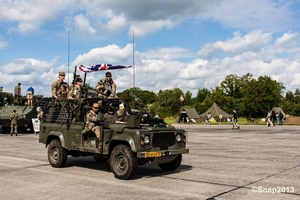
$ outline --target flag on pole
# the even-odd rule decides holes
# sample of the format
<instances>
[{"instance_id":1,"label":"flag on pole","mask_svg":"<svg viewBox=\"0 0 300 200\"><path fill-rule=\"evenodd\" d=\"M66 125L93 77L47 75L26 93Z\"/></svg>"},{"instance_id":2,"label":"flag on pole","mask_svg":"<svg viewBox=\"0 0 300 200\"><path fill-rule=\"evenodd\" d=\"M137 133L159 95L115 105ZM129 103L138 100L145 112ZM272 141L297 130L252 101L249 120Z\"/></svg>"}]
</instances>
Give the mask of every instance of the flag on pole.
<instances>
[{"instance_id":1,"label":"flag on pole","mask_svg":"<svg viewBox=\"0 0 300 200\"><path fill-rule=\"evenodd\" d=\"M91 66L91 67L83 65L80 65L78 68L80 71L88 73L91 72L107 70L111 70L118 69L129 68L133 66L114 65L110 64L96 64L98 65Z\"/></svg>"},{"instance_id":2,"label":"flag on pole","mask_svg":"<svg viewBox=\"0 0 300 200\"><path fill-rule=\"evenodd\" d=\"M180 99L181 103L182 102L184 101L184 97L181 95L179 99Z\"/></svg>"}]
</instances>

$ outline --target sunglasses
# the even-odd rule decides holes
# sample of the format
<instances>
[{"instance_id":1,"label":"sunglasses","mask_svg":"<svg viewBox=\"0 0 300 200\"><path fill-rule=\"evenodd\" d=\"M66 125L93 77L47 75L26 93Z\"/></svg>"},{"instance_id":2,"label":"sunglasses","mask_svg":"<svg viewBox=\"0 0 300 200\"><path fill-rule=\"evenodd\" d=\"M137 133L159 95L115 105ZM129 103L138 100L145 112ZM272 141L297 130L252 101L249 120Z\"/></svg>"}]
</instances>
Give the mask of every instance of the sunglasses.
<instances>
[{"instance_id":1,"label":"sunglasses","mask_svg":"<svg viewBox=\"0 0 300 200\"><path fill-rule=\"evenodd\" d=\"M108 77L112 77L110 76L105 76Z\"/></svg>"},{"instance_id":2,"label":"sunglasses","mask_svg":"<svg viewBox=\"0 0 300 200\"><path fill-rule=\"evenodd\" d=\"M98 107L94 107L92 108L99 109L99 107Z\"/></svg>"}]
</instances>

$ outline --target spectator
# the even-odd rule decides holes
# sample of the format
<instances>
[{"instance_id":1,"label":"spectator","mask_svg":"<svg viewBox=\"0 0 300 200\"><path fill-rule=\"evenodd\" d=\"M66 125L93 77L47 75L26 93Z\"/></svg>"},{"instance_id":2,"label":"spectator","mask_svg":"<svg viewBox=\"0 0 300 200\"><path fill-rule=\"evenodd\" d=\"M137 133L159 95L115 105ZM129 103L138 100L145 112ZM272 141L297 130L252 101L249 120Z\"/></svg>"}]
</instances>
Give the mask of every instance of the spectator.
<instances>
[{"instance_id":1,"label":"spectator","mask_svg":"<svg viewBox=\"0 0 300 200\"><path fill-rule=\"evenodd\" d=\"M237 124L238 120L238 116L236 110L233 110L233 128L231 129L236 129L234 128L240 129L240 126Z\"/></svg>"},{"instance_id":2,"label":"spectator","mask_svg":"<svg viewBox=\"0 0 300 200\"><path fill-rule=\"evenodd\" d=\"M27 90L27 96L28 106L32 106L33 97L34 93L34 91L33 87L29 87Z\"/></svg>"},{"instance_id":3,"label":"spectator","mask_svg":"<svg viewBox=\"0 0 300 200\"><path fill-rule=\"evenodd\" d=\"M211 114L209 111L206 115L206 119L205 122L206 120L206 125L210 125L211 115Z\"/></svg>"}]
</instances>

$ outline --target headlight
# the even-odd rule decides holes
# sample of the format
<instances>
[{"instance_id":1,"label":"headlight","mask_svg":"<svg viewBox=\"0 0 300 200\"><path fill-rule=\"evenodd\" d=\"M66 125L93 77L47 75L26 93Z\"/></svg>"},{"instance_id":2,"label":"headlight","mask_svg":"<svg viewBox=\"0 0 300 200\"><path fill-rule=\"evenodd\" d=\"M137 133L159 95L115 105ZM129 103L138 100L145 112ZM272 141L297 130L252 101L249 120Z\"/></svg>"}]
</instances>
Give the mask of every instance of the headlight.
<instances>
[{"instance_id":1,"label":"headlight","mask_svg":"<svg viewBox=\"0 0 300 200\"><path fill-rule=\"evenodd\" d=\"M179 142L181 142L182 138L180 134L179 133L176 137L176 141Z\"/></svg>"},{"instance_id":2,"label":"headlight","mask_svg":"<svg viewBox=\"0 0 300 200\"><path fill-rule=\"evenodd\" d=\"M150 142L150 137L149 136L145 136L144 138L144 142L145 144L149 144Z\"/></svg>"}]
</instances>

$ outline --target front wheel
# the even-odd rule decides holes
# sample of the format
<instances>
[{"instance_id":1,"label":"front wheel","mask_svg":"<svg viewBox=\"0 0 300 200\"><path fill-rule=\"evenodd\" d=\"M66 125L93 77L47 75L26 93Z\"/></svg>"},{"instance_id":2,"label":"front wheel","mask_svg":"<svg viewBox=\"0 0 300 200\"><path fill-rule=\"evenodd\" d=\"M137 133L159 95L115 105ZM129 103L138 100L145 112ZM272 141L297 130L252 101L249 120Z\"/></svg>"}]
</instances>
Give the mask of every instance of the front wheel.
<instances>
[{"instance_id":1,"label":"front wheel","mask_svg":"<svg viewBox=\"0 0 300 200\"><path fill-rule=\"evenodd\" d=\"M117 145L113 150L111 154L110 161L110 167L116 178L121 179L125 179L123 180L129 179L135 175L137 168L137 159L133 154L133 153L129 147L125 145Z\"/></svg>"},{"instance_id":2,"label":"front wheel","mask_svg":"<svg viewBox=\"0 0 300 200\"><path fill-rule=\"evenodd\" d=\"M67 154L66 150L62 147L60 140L56 139L55 139L51 141L48 147L48 157L49 163L50 163L52 167L61 168L59 167L64 167L65 163L66 165L67 158Z\"/></svg>"},{"instance_id":3,"label":"front wheel","mask_svg":"<svg viewBox=\"0 0 300 200\"><path fill-rule=\"evenodd\" d=\"M166 171L173 171L178 168L181 164L182 159L182 155L180 153L175 159L168 163L160 164L158 164L160 168Z\"/></svg>"}]
</instances>

